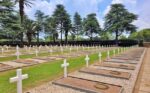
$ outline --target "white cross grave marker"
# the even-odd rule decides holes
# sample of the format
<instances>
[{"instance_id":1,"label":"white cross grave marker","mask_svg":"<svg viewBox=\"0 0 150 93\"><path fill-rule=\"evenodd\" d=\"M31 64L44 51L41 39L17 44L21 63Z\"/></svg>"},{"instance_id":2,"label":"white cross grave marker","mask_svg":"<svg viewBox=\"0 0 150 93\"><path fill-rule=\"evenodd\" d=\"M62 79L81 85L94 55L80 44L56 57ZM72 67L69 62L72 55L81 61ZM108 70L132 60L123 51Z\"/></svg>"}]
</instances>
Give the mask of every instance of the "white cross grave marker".
<instances>
[{"instance_id":1,"label":"white cross grave marker","mask_svg":"<svg viewBox=\"0 0 150 93\"><path fill-rule=\"evenodd\" d=\"M108 49L107 54L107 59L111 58L110 57L110 53Z\"/></svg>"},{"instance_id":2,"label":"white cross grave marker","mask_svg":"<svg viewBox=\"0 0 150 93\"><path fill-rule=\"evenodd\" d=\"M98 56L99 58L99 62L101 62L101 59L102 55L100 51Z\"/></svg>"},{"instance_id":3,"label":"white cross grave marker","mask_svg":"<svg viewBox=\"0 0 150 93\"><path fill-rule=\"evenodd\" d=\"M36 48L35 53L36 53L36 57L37 57L39 52Z\"/></svg>"},{"instance_id":4,"label":"white cross grave marker","mask_svg":"<svg viewBox=\"0 0 150 93\"><path fill-rule=\"evenodd\" d=\"M72 49L70 46L70 54L72 50Z\"/></svg>"},{"instance_id":5,"label":"white cross grave marker","mask_svg":"<svg viewBox=\"0 0 150 93\"><path fill-rule=\"evenodd\" d=\"M20 59L20 52L18 51L16 52L17 60Z\"/></svg>"},{"instance_id":6,"label":"white cross grave marker","mask_svg":"<svg viewBox=\"0 0 150 93\"><path fill-rule=\"evenodd\" d=\"M53 51L51 48L49 51L52 56Z\"/></svg>"},{"instance_id":7,"label":"white cross grave marker","mask_svg":"<svg viewBox=\"0 0 150 93\"><path fill-rule=\"evenodd\" d=\"M3 47L1 50L3 56L4 51Z\"/></svg>"},{"instance_id":8,"label":"white cross grave marker","mask_svg":"<svg viewBox=\"0 0 150 93\"><path fill-rule=\"evenodd\" d=\"M113 53L114 57L115 56L115 52L116 52L114 48Z\"/></svg>"},{"instance_id":9,"label":"white cross grave marker","mask_svg":"<svg viewBox=\"0 0 150 93\"><path fill-rule=\"evenodd\" d=\"M16 51L17 61L20 57L20 54L18 45L17 44Z\"/></svg>"},{"instance_id":10,"label":"white cross grave marker","mask_svg":"<svg viewBox=\"0 0 150 93\"><path fill-rule=\"evenodd\" d=\"M89 65L89 59L90 59L87 54L85 59L86 63L86 67L90 66Z\"/></svg>"},{"instance_id":11,"label":"white cross grave marker","mask_svg":"<svg viewBox=\"0 0 150 93\"><path fill-rule=\"evenodd\" d=\"M65 58L64 61L64 63L60 66L64 68L64 78L68 77L67 76L67 67L69 66L69 62L68 64Z\"/></svg>"},{"instance_id":12,"label":"white cross grave marker","mask_svg":"<svg viewBox=\"0 0 150 93\"><path fill-rule=\"evenodd\" d=\"M22 69L17 69L17 76L15 77L10 78L10 83L17 82L17 93L22 93L22 81L23 79L27 79L28 78L28 74L26 74L22 75Z\"/></svg>"}]
</instances>

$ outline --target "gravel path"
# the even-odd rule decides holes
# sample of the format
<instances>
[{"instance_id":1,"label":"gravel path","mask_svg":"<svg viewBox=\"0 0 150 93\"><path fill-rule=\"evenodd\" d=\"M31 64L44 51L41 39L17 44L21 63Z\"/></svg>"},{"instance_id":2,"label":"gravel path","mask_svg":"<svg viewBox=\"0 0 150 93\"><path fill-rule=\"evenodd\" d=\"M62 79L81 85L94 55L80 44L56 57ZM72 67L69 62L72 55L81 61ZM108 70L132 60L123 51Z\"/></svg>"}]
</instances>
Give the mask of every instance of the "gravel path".
<instances>
[{"instance_id":1,"label":"gravel path","mask_svg":"<svg viewBox=\"0 0 150 93\"><path fill-rule=\"evenodd\" d=\"M144 58L142 67L140 73L138 77L138 79L136 83L135 90L134 88L134 93L150 93L150 48L148 48L146 52L146 54Z\"/></svg>"},{"instance_id":2,"label":"gravel path","mask_svg":"<svg viewBox=\"0 0 150 93\"><path fill-rule=\"evenodd\" d=\"M131 73L131 76L129 80L116 78L108 77L105 76L95 75L79 72L78 71L68 74L71 76L76 77L83 78L87 79L92 80L103 82L111 84L119 85L123 86L124 90L123 93L132 93L134 88L134 87L137 77L138 74L141 66L143 57L145 55L142 55L142 57L138 63L139 64L134 65L136 66L136 69L134 70L119 69L117 68L101 67L91 65L90 67L100 69L115 70L120 71L127 72ZM29 90L23 93L85 93L83 92L69 88L56 85L54 85L50 82L49 82L45 84L44 84Z\"/></svg>"}]
</instances>

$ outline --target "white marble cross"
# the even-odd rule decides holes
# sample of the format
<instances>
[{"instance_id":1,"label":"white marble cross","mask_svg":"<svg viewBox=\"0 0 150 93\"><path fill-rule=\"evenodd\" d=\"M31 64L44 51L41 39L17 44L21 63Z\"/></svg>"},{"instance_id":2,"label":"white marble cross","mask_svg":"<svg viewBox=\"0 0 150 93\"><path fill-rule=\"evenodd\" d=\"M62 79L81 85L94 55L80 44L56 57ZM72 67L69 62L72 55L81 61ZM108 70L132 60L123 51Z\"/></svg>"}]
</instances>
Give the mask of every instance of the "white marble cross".
<instances>
[{"instance_id":1,"label":"white marble cross","mask_svg":"<svg viewBox=\"0 0 150 93\"><path fill-rule=\"evenodd\" d=\"M70 46L70 54L72 50L72 49Z\"/></svg>"},{"instance_id":2,"label":"white marble cross","mask_svg":"<svg viewBox=\"0 0 150 93\"><path fill-rule=\"evenodd\" d=\"M98 55L99 59L99 62L101 62L101 59L102 55L100 51Z\"/></svg>"},{"instance_id":3,"label":"white marble cross","mask_svg":"<svg viewBox=\"0 0 150 93\"><path fill-rule=\"evenodd\" d=\"M36 49L35 52L37 58L39 51Z\"/></svg>"},{"instance_id":4,"label":"white marble cross","mask_svg":"<svg viewBox=\"0 0 150 93\"><path fill-rule=\"evenodd\" d=\"M88 55L86 55L85 59L86 63L86 67L90 66L89 65L89 61L90 59Z\"/></svg>"},{"instance_id":5,"label":"white marble cross","mask_svg":"<svg viewBox=\"0 0 150 93\"><path fill-rule=\"evenodd\" d=\"M52 56L53 51L51 48L49 51Z\"/></svg>"},{"instance_id":6,"label":"white marble cross","mask_svg":"<svg viewBox=\"0 0 150 93\"><path fill-rule=\"evenodd\" d=\"M108 49L107 54L107 59L111 58L110 57L110 53Z\"/></svg>"},{"instance_id":7,"label":"white marble cross","mask_svg":"<svg viewBox=\"0 0 150 93\"><path fill-rule=\"evenodd\" d=\"M16 52L17 60L20 59L20 52L18 51Z\"/></svg>"},{"instance_id":8,"label":"white marble cross","mask_svg":"<svg viewBox=\"0 0 150 93\"><path fill-rule=\"evenodd\" d=\"M28 74L26 74L22 75L22 69L17 69L17 76L15 77L10 78L9 82L10 80L10 83L17 82L17 93L22 93L22 81L23 79L27 79L28 78Z\"/></svg>"},{"instance_id":9,"label":"white marble cross","mask_svg":"<svg viewBox=\"0 0 150 93\"><path fill-rule=\"evenodd\" d=\"M1 50L2 56L4 52L4 51L3 47Z\"/></svg>"},{"instance_id":10,"label":"white marble cross","mask_svg":"<svg viewBox=\"0 0 150 93\"><path fill-rule=\"evenodd\" d=\"M61 67L65 68L64 69L64 78L67 77L67 67L69 66L69 62L68 64L65 58L64 60L64 63L62 65L61 63Z\"/></svg>"},{"instance_id":11,"label":"white marble cross","mask_svg":"<svg viewBox=\"0 0 150 93\"><path fill-rule=\"evenodd\" d=\"M16 51L19 51L19 48L17 44L16 49Z\"/></svg>"}]
</instances>

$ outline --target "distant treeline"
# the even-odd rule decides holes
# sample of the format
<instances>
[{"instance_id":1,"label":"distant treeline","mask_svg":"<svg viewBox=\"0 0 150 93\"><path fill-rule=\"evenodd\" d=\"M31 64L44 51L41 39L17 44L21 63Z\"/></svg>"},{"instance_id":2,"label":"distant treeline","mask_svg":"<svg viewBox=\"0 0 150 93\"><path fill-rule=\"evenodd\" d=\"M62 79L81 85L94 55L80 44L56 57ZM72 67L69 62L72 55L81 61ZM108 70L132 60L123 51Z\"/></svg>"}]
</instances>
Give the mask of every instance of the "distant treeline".
<instances>
[{"instance_id":1,"label":"distant treeline","mask_svg":"<svg viewBox=\"0 0 150 93\"><path fill-rule=\"evenodd\" d=\"M36 46L43 45L41 46L50 45L59 45L57 46L64 45L72 45L73 47L73 45L88 46L97 46L95 45L100 46L98 45L103 46L116 46L116 41L114 40L100 40L96 41L69 41L66 43L65 41L61 42L58 41L54 42L42 42L36 43L38 42L31 42L29 45L28 42L23 42L23 45L31 46L38 45ZM119 40L118 42L118 46L128 46L137 45L138 43L138 41L134 40ZM3 41L5 42L0 42L0 45L4 46L2 45L16 46L17 45L22 46L22 42L18 41L13 42L9 41Z\"/></svg>"}]
</instances>

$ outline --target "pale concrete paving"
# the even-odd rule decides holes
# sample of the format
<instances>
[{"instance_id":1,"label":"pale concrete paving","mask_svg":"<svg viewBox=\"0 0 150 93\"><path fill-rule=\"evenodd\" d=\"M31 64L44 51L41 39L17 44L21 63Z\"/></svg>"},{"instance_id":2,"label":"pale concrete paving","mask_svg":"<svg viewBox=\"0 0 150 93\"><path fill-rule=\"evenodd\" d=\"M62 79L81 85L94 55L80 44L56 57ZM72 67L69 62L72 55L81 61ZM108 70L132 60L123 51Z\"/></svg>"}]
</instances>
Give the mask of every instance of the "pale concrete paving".
<instances>
[{"instance_id":1,"label":"pale concrete paving","mask_svg":"<svg viewBox=\"0 0 150 93\"><path fill-rule=\"evenodd\" d=\"M147 50L144 58L142 67L140 72L138 76L138 81L137 79L136 85L134 91L134 93L150 93L150 48L147 48Z\"/></svg>"}]
</instances>

